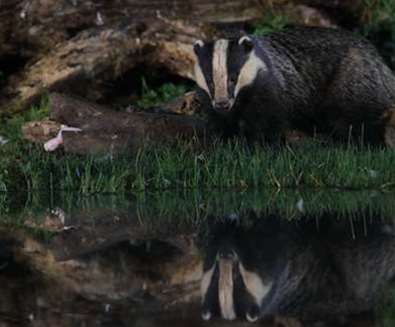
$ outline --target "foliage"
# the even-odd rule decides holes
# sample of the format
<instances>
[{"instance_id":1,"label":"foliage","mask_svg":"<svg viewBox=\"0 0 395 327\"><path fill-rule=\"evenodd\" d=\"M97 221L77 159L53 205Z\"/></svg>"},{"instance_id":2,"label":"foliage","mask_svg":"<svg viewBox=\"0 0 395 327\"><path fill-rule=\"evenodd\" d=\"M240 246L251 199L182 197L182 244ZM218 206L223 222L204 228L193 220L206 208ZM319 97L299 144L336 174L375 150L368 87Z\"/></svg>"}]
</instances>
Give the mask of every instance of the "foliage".
<instances>
[{"instance_id":1,"label":"foliage","mask_svg":"<svg viewBox=\"0 0 395 327\"><path fill-rule=\"evenodd\" d=\"M271 32L280 30L284 28L288 23L289 25L289 17L285 15L280 14L276 14L271 11L270 11L254 26L253 35L260 36L267 34Z\"/></svg>"},{"instance_id":2,"label":"foliage","mask_svg":"<svg viewBox=\"0 0 395 327\"><path fill-rule=\"evenodd\" d=\"M27 111L20 114L15 115L8 119L4 121L0 122L0 136L4 137L10 141L16 141L22 139L21 127L27 122L37 120L41 120L49 115L48 102L47 97L43 97L40 104L32 107Z\"/></svg>"},{"instance_id":3,"label":"foliage","mask_svg":"<svg viewBox=\"0 0 395 327\"><path fill-rule=\"evenodd\" d=\"M378 310L378 317L380 317L380 324L377 326L390 327L394 326L395 322L395 287L390 287L392 288L385 290L387 291L384 297L383 303L380 303Z\"/></svg>"},{"instance_id":4,"label":"foliage","mask_svg":"<svg viewBox=\"0 0 395 327\"><path fill-rule=\"evenodd\" d=\"M186 92L186 85L176 85L172 83L166 83L155 89L150 88L147 83L145 78L143 76L142 81L142 94L140 99L137 103L139 107L145 108L149 108L168 101L172 100L172 99L182 95Z\"/></svg>"},{"instance_id":5,"label":"foliage","mask_svg":"<svg viewBox=\"0 0 395 327\"><path fill-rule=\"evenodd\" d=\"M395 69L395 1L391 0L365 0L365 9L362 23L361 32L376 45L383 56L390 65Z\"/></svg>"}]
</instances>

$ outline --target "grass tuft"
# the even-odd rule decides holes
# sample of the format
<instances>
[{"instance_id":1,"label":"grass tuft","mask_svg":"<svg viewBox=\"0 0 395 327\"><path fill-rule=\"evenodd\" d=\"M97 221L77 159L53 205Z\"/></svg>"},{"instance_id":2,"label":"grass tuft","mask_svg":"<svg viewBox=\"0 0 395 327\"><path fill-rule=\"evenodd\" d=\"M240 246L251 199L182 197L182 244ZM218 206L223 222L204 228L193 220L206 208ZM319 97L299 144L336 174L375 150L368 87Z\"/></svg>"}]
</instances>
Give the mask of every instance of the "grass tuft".
<instances>
[{"instance_id":1,"label":"grass tuft","mask_svg":"<svg viewBox=\"0 0 395 327\"><path fill-rule=\"evenodd\" d=\"M14 142L18 141L22 139L21 127L27 122L36 120L40 120L44 118L49 116L48 99L47 97L43 97L41 101L37 106L33 106L28 110L20 114L13 115L12 117L0 122L0 135L10 141Z\"/></svg>"}]
</instances>

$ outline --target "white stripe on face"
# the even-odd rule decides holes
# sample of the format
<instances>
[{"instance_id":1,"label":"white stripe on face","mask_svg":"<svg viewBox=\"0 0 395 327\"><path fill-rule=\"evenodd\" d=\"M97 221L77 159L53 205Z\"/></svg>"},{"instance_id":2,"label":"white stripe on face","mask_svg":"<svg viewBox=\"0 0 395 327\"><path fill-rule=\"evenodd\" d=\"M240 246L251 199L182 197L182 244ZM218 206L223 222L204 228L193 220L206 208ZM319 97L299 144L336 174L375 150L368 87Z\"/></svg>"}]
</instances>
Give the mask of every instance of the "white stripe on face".
<instances>
[{"instance_id":1,"label":"white stripe on face","mask_svg":"<svg viewBox=\"0 0 395 327\"><path fill-rule=\"evenodd\" d=\"M219 259L219 282L218 286L219 290L219 300L221 315L224 319L231 320L235 320L236 316L234 305L233 290L234 287L233 282L233 261L229 259Z\"/></svg>"},{"instance_id":2,"label":"white stripe on face","mask_svg":"<svg viewBox=\"0 0 395 327\"><path fill-rule=\"evenodd\" d=\"M252 51L240 71L237 82L234 92L234 97L236 98L241 89L253 83L258 74L259 70L267 71L267 65L256 55L255 51Z\"/></svg>"},{"instance_id":3,"label":"white stripe on face","mask_svg":"<svg viewBox=\"0 0 395 327\"><path fill-rule=\"evenodd\" d=\"M202 302L203 302L206 295L211 282L212 278L215 268L216 264L214 264L211 269L207 270L209 271L204 272L201 283L201 290Z\"/></svg>"},{"instance_id":4,"label":"white stripe on face","mask_svg":"<svg viewBox=\"0 0 395 327\"><path fill-rule=\"evenodd\" d=\"M228 94L228 84L227 61L227 52L229 41L224 39L219 39L221 40L216 41L214 45L213 59L212 66L213 75L214 91L214 101L216 102L227 101L229 97Z\"/></svg>"},{"instance_id":5,"label":"white stripe on face","mask_svg":"<svg viewBox=\"0 0 395 327\"><path fill-rule=\"evenodd\" d=\"M264 284L262 278L260 278L260 276L253 272L247 271L244 266L240 262L239 265L239 269L244 283L248 291L253 297L257 305L260 307L264 298L268 293L272 287L272 283Z\"/></svg>"},{"instance_id":6,"label":"white stripe on face","mask_svg":"<svg viewBox=\"0 0 395 327\"><path fill-rule=\"evenodd\" d=\"M203 89L209 96L210 94L209 88L208 86L205 78L201 68L198 62L198 60L195 64L194 70L195 72L195 81L201 89Z\"/></svg>"}]
</instances>

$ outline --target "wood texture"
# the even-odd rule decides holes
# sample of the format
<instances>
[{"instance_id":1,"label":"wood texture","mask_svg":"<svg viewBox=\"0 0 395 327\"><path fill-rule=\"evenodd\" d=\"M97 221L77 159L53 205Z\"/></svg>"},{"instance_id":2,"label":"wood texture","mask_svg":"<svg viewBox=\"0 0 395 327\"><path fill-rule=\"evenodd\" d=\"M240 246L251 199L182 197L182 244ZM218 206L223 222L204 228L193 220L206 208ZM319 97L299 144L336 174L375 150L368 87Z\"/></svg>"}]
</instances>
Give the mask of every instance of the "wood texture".
<instances>
[{"instance_id":1,"label":"wood texture","mask_svg":"<svg viewBox=\"0 0 395 327\"><path fill-rule=\"evenodd\" d=\"M82 154L116 154L125 150L133 152L148 144L156 144L164 142L173 142L178 139L197 139L203 142L211 136L204 121L194 117L171 114L136 112L118 112L105 107L76 98L56 93L50 95L50 119L61 124L81 128L82 132L63 132L64 146L66 152Z\"/></svg>"}]
</instances>

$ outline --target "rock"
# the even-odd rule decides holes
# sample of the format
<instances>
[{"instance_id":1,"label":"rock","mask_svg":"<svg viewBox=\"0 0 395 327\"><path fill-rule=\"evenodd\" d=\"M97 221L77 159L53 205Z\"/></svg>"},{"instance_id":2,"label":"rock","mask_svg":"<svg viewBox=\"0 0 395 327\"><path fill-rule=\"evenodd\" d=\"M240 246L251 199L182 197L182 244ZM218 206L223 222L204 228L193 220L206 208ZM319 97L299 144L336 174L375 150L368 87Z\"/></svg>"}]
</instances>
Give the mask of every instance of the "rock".
<instances>
[{"instance_id":1,"label":"rock","mask_svg":"<svg viewBox=\"0 0 395 327\"><path fill-rule=\"evenodd\" d=\"M304 5L298 5L290 7L289 11L290 9L289 15L294 23L301 25L312 26L325 27L329 28L338 27L338 25L329 15L322 11L316 8Z\"/></svg>"},{"instance_id":2,"label":"rock","mask_svg":"<svg viewBox=\"0 0 395 327\"><path fill-rule=\"evenodd\" d=\"M164 112L171 113L179 114L188 115L199 113L202 111L202 108L196 97L196 92L189 92L169 102L164 104L160 107Z\"/></svg>"}]
</instances>

